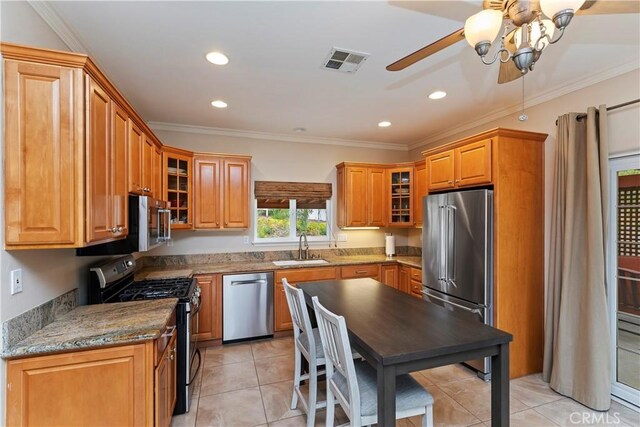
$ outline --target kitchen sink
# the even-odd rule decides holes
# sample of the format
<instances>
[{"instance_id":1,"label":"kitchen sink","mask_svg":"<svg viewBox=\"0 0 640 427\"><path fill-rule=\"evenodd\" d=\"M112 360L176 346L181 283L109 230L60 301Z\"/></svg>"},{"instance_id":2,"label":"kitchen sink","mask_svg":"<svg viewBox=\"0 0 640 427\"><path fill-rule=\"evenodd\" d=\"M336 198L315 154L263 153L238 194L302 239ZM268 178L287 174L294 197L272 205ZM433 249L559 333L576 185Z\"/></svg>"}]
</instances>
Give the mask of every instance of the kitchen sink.
<instances>
[{"instance_id":1,"label":"kitchen sink","mask_svg":"<svg viewBox=\"0 0 640 427\"><path fill-rule=\"evenodd\" d=\"M276 261L272 261L274 265L279 266L286 266L307 265L313 265L326 264L329 262L328 261L321 259L313 259L311 260L292 260Z\"/></svg>"}]
</instances>

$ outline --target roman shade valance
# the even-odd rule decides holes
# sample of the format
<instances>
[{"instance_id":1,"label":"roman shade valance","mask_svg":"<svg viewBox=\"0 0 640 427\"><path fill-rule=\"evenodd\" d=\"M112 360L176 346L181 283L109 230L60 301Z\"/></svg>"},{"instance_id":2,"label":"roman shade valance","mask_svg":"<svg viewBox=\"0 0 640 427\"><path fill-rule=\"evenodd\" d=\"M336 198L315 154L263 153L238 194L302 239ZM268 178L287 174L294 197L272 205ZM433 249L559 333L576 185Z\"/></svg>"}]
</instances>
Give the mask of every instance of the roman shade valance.
<instances>
[{"instance_id":1,"label":"roman shade valance","mask_svg":"<svg viewBox=\"0 0 640 427\"><path fill-rule=\"evenodd\" d=\"M255 181L254 186L254 191L258 204L258 208L289 208L289 200L296 199L297 208L306 209L324 209L326 206L326 201L330 199L332 195L332 183L326 183L283 182L278 181Z\"/></svg>"}]
</instances>

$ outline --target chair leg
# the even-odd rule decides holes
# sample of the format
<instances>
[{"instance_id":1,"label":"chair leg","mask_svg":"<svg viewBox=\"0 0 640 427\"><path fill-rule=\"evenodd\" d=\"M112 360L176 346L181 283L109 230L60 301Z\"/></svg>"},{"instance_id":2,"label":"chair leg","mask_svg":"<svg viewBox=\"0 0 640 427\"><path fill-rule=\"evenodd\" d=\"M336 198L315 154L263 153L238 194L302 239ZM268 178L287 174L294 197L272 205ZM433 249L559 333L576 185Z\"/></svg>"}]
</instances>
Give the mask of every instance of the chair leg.
<instances>
[{"instance_id":1,"label":"chair leg","mask_svg":"<svg viewBox=\"0 0 640 427\"><path fill-rule=\"evenodd\" d=\"M308 404L307 423L307 427L313 427L315 424L315 419L317 399L317 362L315 359L309 361L309 391Z\"/></svg>"},{"instance_id":2,"label":"chair leg","mask_svg":"<svg viewBox=\"0 0 640 427\"><path fill-rule=\"evenodd\" d=\"M301 380L300 381L301 371L301 354L298 348L294 346L294 372L293 391L290 409L296 409L298 402L298 396L297 389L299 388Z\"/></svg>"},{"instance_id":3,"label":"chair leg","mask_svg":"<svg viewBox=\"0 0 640 427\"><path fill-rule=\"evenodd\" d=\"M422 427L433 427L433 405L429 405L426 407L426 411L422 418Z\"/></svg>"},{"instance_id":4,"label":"chair leg","mask_svg":"<svg viewBox=\"0 0 640 427\"><path fill-rule=\"evenodd\" d=\"M335 406L335 402L333 394L328 384L328 380L327 380L326 403L327 401L326 410L326 424L325 422L326 427L334 427Z\"/></svg>"}]
</instances>

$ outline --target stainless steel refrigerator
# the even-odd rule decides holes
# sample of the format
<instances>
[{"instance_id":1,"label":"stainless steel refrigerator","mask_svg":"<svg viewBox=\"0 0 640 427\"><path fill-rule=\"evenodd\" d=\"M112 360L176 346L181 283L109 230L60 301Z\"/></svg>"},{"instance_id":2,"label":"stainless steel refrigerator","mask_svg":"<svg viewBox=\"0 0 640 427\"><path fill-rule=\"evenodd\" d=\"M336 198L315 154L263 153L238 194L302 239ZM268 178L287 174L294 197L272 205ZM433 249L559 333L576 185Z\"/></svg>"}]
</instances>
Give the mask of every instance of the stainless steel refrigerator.
<instances>
[{"instance_id":1,"label":"stainless steel refrigerator","mask_svg":"<svg viewBox=\"0 0 640 427\"><path fill-rule=\"evenodd\" d=\"M493 191L483 189L430 195L423 198L424 213L423 232L423 299L474 320L493 326ZM484 379L490 379L490 357L466 362L477 371L479 376Z\"/></svg>"}]
</instances>

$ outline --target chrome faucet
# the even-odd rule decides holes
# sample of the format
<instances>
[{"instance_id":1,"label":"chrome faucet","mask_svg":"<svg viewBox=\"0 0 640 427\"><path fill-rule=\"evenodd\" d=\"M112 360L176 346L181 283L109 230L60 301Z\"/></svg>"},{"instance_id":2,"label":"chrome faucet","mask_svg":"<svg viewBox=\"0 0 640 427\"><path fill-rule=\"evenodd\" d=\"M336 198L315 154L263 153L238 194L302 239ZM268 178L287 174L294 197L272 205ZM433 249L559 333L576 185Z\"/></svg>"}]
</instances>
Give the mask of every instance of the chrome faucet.
<instances>
[{"instance_id":1,"label":"chrome faucet","mask_svg":"<svg viewBox=\"0 0 640 427\"><path fill-rule=\"evenodd\" d=\"M299 252L298 259L300 260L304 260L309 259L309 245L307 240L307 236L305 232L304 232L300 234L299 243ZM305 244L304 250L302 246L303 239L304 237L304 246Z\"/></svg>"}]
</instances>

